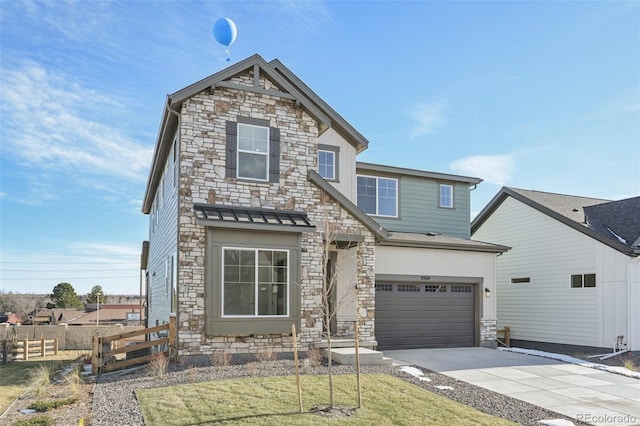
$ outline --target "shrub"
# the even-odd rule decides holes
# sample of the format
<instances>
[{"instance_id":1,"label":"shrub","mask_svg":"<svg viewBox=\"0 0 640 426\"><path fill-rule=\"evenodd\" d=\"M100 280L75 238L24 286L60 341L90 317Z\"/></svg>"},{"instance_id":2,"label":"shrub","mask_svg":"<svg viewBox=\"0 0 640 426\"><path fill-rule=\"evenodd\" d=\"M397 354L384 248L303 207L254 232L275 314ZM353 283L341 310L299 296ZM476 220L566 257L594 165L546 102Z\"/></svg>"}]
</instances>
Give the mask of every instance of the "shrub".
<instances>
[{"instance_id":1,"label":"shrub","mask_svg":"<svg viewBox=\"0 0 640 426\"><path fill-rule=\"evenodd\" d=\"M54 424L54 420L47 416L39 416L31 418L25 420L20 420L14 423L14 426L50 426Z\"/></svg>"},{"instance_id":2,"label":"shrub","mask_svg":"<svg viewBox=\"0 0 640 426\"><path fill-rule=\"evenodd\" d=\"M277 352L274 352L272 348L264 348L258 350L255 355L256 359L260 362L273 361L277 359Z\"/></svg>"},{"instance_id":3,"label":"shrub","mask_svg":"<svg viewBox=\"0 0 640 426\"><path fill-rule=\"evenodd\" d=\"M638 368L634 362L633 359L629 358L623 361L623 366L627 369L631 371L638 371Z\"/></svg>"},{"instance_id":4,"label":"shrub","mask_svg":"<svg viewBox=\"0 0 640 426\"><path fill-rule=\"evenodd\" d=\"M226 366L230 365L232 356L231 354L220 351L221 352L213 352L213 353L209 355L210 362L212 366Z\"/></svg>"},{"instance_id":5,"label":"shrub","mask_svg":"<svg viewBox=\"0 0 640 426\"><path fill-rule=\"evenodd\" d=\"M311 367L314 368L320 367L323 361L324 357L322 349L318 348L312 348L307 351L306 356L306 357L309 361Z\"/></svg>"},{"instance_id":6,"label":"shrub","mask_svg":"<svg viewBox=\"0 0 640 426\"><path fill-rule=\"evenodd\" d=\"M29 379L29 389L31 394L35 396L39 396L43 394L47 388L51 383L52 371L49 365L42 364L37 367L29 370L30 381Z\"/></svg>"},{"instance_id":7,"label":"shrub","mask_svg":"<svg viewBox=\"0 0 640 426\"><path fill-rule=\"evenodd\" d=\"M147 372L150 376L159 378L164 377L167 371L168 367L169 361L164 352L159 352L152 357L147 366Z\"/></svg>"},{"instance_id":8,"label":"shrub","mask_svg":"<svg viewBox=\"0 0 640 426\"><path fill-rule=\"evenodd\" d=\"M52 410L66 405L70 405L76 402L78 398L68 398L64 399L55 399L43 401L37 401L28 406L28 408L33 409L39 412L44 412Z\"/></svg>"}]
</instances>

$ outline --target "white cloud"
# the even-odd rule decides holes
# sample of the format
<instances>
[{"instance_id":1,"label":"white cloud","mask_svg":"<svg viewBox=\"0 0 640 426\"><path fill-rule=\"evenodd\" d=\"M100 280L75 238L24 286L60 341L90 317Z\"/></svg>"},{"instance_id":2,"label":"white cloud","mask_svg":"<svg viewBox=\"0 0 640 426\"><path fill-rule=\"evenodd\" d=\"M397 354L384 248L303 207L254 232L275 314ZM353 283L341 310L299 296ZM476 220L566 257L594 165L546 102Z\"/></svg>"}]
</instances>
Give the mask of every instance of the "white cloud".
<instances>
[{"instance_id":1,"label":"white cloud","mask_svg":"<svg viewBox=\"0 0 640 426\"><path fill-rule=\"evenodd\" d=\"M152 148L133 140L107 124L113 113L124 108L121 103L79 85L68 76L51 72L34 62L27 62L19 69L4 69L2 85L3 97L0 107L7 119L3 142L6 148L22 165L43 170L57 170L69 175L79 174L109 176L142 183L146 178L152 152Z\"/></svg>"},{"instance_id":2,"label":"white cloud","mask_svg":"<svg viewBox=\"0 0 640 426\"><path fill-rule=\"evenodd\" d=\"M482 178L485 182L500 185L505 185L511 178L515 170L516 162L515 156L511 154L506 154L502 155L480 155L465 157L457 160L450 164L451 169L456 173L464 175L474 176Z\"/></svg>"},{"instance_id":3,"label":"white cloud","mask_svg":"<svg viewBox=\"0 0 640 426\"><path fill-rule=\"evenodd\" d=\"M414 138L428 134L433 133L436 128L442 126L445 122L445 115L448 110L447 106L441 102L434 102L430 103L423 103L415 105L409 110L409 116L416 122L410 132L409 137L413 139Z\"/></svg>"}]
</instances>

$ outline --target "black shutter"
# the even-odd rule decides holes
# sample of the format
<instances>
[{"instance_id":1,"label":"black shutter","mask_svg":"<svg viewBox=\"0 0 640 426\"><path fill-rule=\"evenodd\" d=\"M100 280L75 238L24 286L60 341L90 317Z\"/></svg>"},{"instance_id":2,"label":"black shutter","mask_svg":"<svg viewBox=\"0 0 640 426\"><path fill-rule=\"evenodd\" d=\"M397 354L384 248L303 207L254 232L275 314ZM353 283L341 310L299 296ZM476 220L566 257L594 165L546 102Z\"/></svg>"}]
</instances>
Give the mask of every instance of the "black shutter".
<instances>
[{"instance_id":1,"label":"black shutter","mask_svg":"<svg viewBox=\"0 0 640 426\"><path fill-rule=\"evenodd\" d=\"M237 122L227 121L226 124L226 178L237 178Z\"/></svg>"},{"instance_id":2,"label":"black shutter","mask_svg":"<svg viewBox=\"0 0 640 426\"><path fill-rule=\"evenodd\" d=\"M278 128L270 127L269 144L270 142L269 150L270 154L269 165L269 182L279 183L279 172L280 150L280 132Z\"/></svg>"}]
</instances>

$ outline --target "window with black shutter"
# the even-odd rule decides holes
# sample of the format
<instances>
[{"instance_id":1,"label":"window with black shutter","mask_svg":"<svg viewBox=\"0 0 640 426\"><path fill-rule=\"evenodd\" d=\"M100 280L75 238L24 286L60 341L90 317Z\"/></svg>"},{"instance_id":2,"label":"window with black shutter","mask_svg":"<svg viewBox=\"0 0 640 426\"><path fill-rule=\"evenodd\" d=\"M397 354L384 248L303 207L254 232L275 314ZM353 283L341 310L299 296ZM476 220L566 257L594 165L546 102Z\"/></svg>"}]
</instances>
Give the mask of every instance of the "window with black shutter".
<instances>
[{"instance_id":1,"label":"window with black shutter","mask_svg":"<svg viewBox=\"0 0 640 426\"><path fill-rule=\"evenodd\" d=\"M279 182L280 132L278 128L269 127L269 120L253 119L239 116L237 122L228 121L226 125L226 177L267 182Z\"/></svg>"}]
</instances>

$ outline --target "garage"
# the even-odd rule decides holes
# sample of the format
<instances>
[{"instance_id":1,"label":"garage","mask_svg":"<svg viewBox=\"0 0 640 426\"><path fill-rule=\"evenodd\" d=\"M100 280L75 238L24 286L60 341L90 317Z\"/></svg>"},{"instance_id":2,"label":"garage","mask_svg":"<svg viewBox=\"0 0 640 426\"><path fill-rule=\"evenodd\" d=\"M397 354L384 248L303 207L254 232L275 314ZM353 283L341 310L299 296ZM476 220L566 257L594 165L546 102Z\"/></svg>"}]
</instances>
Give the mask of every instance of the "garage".
<instances>
[{"instance_id":1,"label":"garage","mask_svg":"<svg viewBox=\"0 0 640 426\"><path fill-rule=\"evenodd\" d=\"M375 334L380 350L399 349L451 347L466 347L475 346L476 314L475 315L476 285L465 283L430 283L376 281L376 307Z\"/></svg>"}]
</instances>

